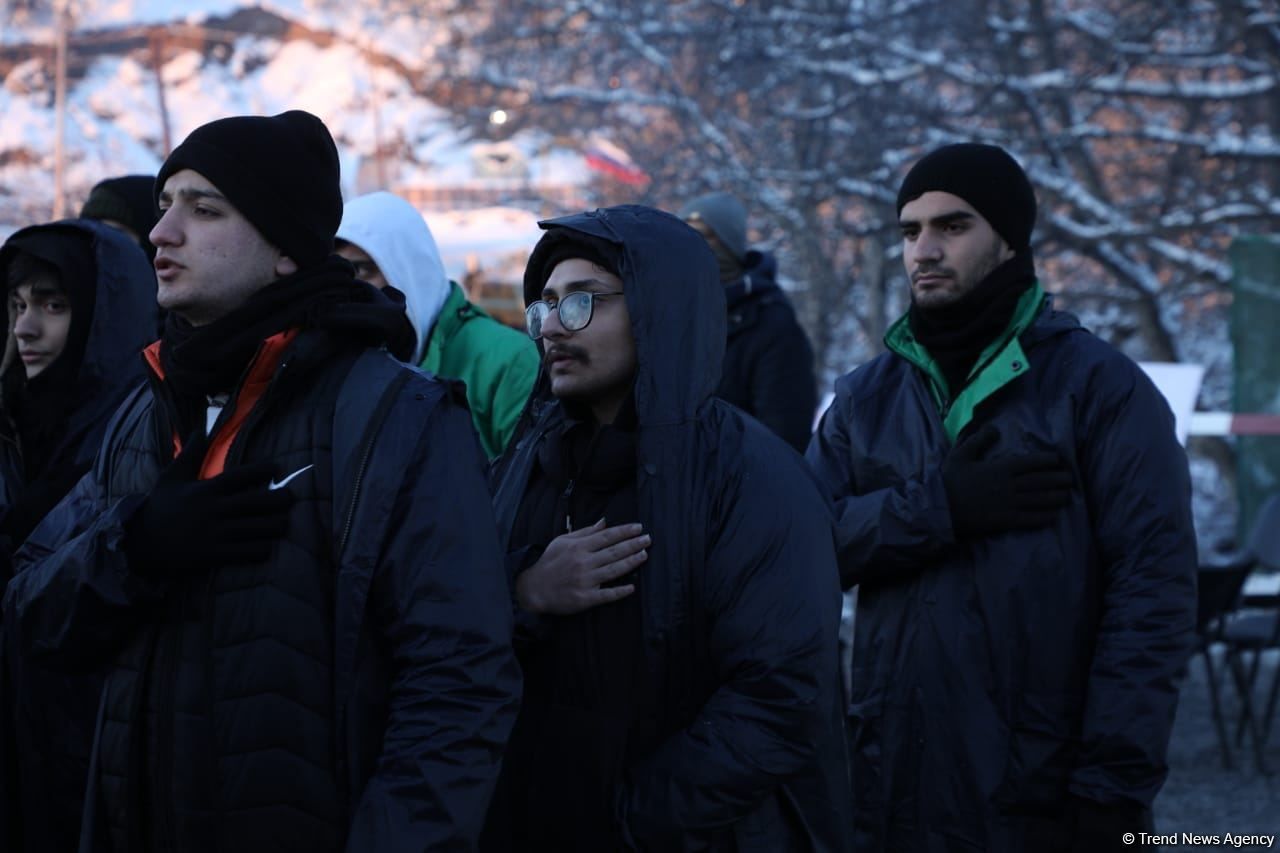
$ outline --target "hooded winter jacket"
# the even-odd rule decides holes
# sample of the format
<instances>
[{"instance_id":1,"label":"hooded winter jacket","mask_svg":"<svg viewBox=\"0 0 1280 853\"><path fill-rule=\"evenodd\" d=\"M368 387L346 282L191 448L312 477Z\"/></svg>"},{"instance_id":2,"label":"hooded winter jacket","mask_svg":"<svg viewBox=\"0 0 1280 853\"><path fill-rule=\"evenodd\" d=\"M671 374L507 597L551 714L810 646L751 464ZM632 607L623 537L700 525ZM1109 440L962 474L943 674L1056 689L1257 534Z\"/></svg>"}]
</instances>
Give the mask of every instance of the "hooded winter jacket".
<instances>
[{"instance_id":1,"label":"hooded winter jacket","mask_svg":"<svg viewBox=\"0 0 1280 853\"><path fill-rule=\"evenodd\" d=\"M619 835L632 849L662 851L721 849L784 851L844 850L847 833L847 777L839 694L837 636L840 603L828 508L795 452L753 419L713 396L724 354L724 298L713 257L701 236L673 216L644 207L624 206L543 222L549 234L571 232L606 242L615 250L637 351L635 483L639 520L653 539L635 593L640 601L643 659L640 690L656 711L657 748L623 767L613 791ZM553 397L544 370L528 408L527 425L494 468L496 515L504 537L510 534L543 438L561 431L567 413ZM525 302L538 300L543 283L536 249L525 280Z\"/></svg>"},{"instance_id":2,"label":"hooded winter jacket","mask_svg":"<svg viewBox=\"0 0 1280 853\"><path fill-rule=\"evenodd\" d=\"M812 349L788 299L775 280L777 265L773 254L751 250L745 256L746 269L739 280L725 286L728 305L728 335L723 373L716 394L755 417L803 454L809 440L818 403Z\"/></svg>"},{"instance_id":3,"label":"hooded winter jacket","mask_svg":"<svg viewBox=\"0 0 1280 853\"><path fill-rule=\"evenodd\" d=\"M480 455L467 415L445 384L397 363L383 351L353 349L320 330L306 330L283 343L265 342L213 430L235 430L226 465L272 459L281 466L278 483L296 493L287 531L265 563L149 580L131 571L124 546L125 526L173 455L173 437L157 429L166 400L156 382L129 398L113 420L92 472L28 540L4 602L19 653L63 667L108 666L81 850L169 849L195 851L474 849L515 709L519 678L510 648L511 612ZM250 388L262 395L241 410Z\"/></svg>"},{"instance_id":4,"label":"hooded winter jacket","mask_svg":"<svg viewBox=\"0 0 1280 853\"><path fill-rule=\"evenodd\" d=\"M450 291L450 285L437 244L421 213L405 200L389 192L376 192L353 199L344 206L342 220L335 238L355 245L372 258L388 283L404 295L406 312L418 340L410 363L417 364L422 359L432 329Z\"/></svg>"},{"instance_id":5,"label":"hooded winter jacket","mask_svg":"<svg viewBox=\"0 0 1280 853\"><path fill-rule=\"evenodd\" d=\"M48 422L40 433L39 463L33 468L19 437L33 432L21 423L32 412L0 402L0 525L5 531L0 546L0 588L6 582L14 549L91 466L110 417L130 390L145 381L139 353L154 335L156 324L156 279L147 258L128 237L113 228L86 220L69 220L16 231L0 252L0 281L4 281L12 254L19 246L43 256L37 246L50 250L48 261L60 266L63 277L87 271L67 266L71 254L62 241L81 241L92 262L91 303L83 332L83 345L63 352L80 363L58 367L58 380L67 380L68 388L46 388L50 399L41 402L40 416ZM96 673L72 677L50 672L14 656L5 664L0 684L0 702L13 716L1 735L0 764L17 792L0 792L0 816L6 849L37 851L74 849L78 836L101 679ZM11 324L1 374L21 370ZM52 364L43 375L51 379Z\"/></svg>"},{"instance_id":6,"label":"hooded winter jacket","mask_svg":"<svg viewBox=\"0 0 1280 853\"><path fill-rule=\"evenodd\" d=\"M984 353L965 390L948 404L941 372L900 321L885 340L891 350L842 378L806 455L837 505L839 557L843 584L858 587L851 704L855 824L858 850L1021 852L1036 849L1037 822L1061 815L1069 795L1100 804L1149 806L1166 777L1165 757L1178 695L1177 678L1190 653L1194 622L1196 557L1186 456L1175 439L1169 406L1136 364L1082 328L1071 315L1053 311L1037 286L1026 293L1010 328L1024 330ZM956 541L940 469L952 442L993 423L1001 436L991 456L1052 448L1067 462L1078 486L1053 526Z\"/></svg>"},{"instance_id":7,"label":"hooded winter jacket","mask_svg":"<svg viewBox=\"0 0 1280 853\"><path fill-rule=\"evenodd\" d=\"M91 304L78 365L67 371L70 384L66 391L57 390L65 402L64 410L48 416L58 424L56 431L44 437L39 469L33 471L20 446L18 421L25 414L0 400L0 414L4 421L0 434L0 518L6 518L16 508L26 517L16 540L0 546L5 552L5 565L28 531L90 467L107 421L131 388L143 382L144 370L138 354L155 336L157 307L155 274L141 251L133 252L134 243L116 229L84 219L32 226L14 233L0 252L0 282L4 279L12 253L25 244L45 236L84 241L92 258ZM39 499L42 506L31 508L17 507L33 485L46 492L49 483L66 483L60 494L42 494ZM11 323L0 374L22 369L17 359L16 341ZM48 260L56 265L66 261L65 255Z\"/></svg>"},{"instance_id":8,"label":"hooded winter jacket","mask_svg":"<svg viewBox=\"0 0 1280 853\"><path fill-rule=\"evenodd\" d=\"M423 369L444 377L461 381L467 388L467 398L482 446L491 458L500 454L511 438L537 377L540 363L537 348L526 334L507 327L468 301L460 286L452 281L450 293L432 333L422 365Z\"/></svg>"},{"instance_id":9,"label":"hooded winter jacket","mask_svg":"<svg viewBox=\"0 0 1280 853\"><path fill-rule=\"evenodd\" d=\"M405 295L407 313L418 337L412 362L437 375L463 382L474 424L486 454L492 458L506 446L536 378L539 364L536 347L526 335L505 326L468 301L460 286L448 278L437 245L420 212L402 198L383 191L356 198L345 206L342 222L336 236L360 248L373 259L390 285Z\"/></svg>"}]
</instances>

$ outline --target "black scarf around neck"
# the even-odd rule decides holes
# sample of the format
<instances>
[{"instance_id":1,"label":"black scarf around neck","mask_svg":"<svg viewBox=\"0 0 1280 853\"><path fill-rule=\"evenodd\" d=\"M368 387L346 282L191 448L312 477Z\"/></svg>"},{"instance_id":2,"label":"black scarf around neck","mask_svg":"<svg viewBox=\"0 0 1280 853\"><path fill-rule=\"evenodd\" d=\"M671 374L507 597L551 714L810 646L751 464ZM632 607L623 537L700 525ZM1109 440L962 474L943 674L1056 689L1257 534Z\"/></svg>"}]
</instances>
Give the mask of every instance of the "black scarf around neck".
<instances>
[{"instance_id":1,"label":"black scarf around neck","mask_svg":"<svg viewBox=\"0 0 1280 853\"><path fill-rule=\"evenodd\" d=\"M1008 328L1021 296L1037 281L1031 252L1024 251L998 266L970 291L955 302L932 310L923 310L913 303L908 312L909 325L915 337L929 352L938 365L947 382L949 397L954 399L966 383L969 374L981 353Z\"/></svg>"},{"instance_id":2,"label":"black scarf around neck","mask_svg":"<svg viewBox=\"0 0 1280 853\"><path fill-rule=\"evenodd\" d=\"M612 424L597 424L591 415L577 406L565 406L570 416L561 430L547 435L539 449L539 464L559 492L572 480L591 490L602 492L615 491L635 476L639 421L633 395L628 395Z\"/></svg>"},{"instance_id":3,"label":"black scarf around neck","mask_svg":"<svg viewBox=\"0 0 1280 853\"><path fill-rule=\"evenodd\" d=\"M244 304L210 324L196 327L172 312L168 313L159 351L166 385L174 396L184 428L191 429L205 406L207 396L232 391L265 339L288 329L323 329L342 334L364 346L390 345L398 356L406 345L404 311L374 287L354 279L350 264L334 255L323 264L274 282L253 294Z\"/></svg>"}]
</instances>

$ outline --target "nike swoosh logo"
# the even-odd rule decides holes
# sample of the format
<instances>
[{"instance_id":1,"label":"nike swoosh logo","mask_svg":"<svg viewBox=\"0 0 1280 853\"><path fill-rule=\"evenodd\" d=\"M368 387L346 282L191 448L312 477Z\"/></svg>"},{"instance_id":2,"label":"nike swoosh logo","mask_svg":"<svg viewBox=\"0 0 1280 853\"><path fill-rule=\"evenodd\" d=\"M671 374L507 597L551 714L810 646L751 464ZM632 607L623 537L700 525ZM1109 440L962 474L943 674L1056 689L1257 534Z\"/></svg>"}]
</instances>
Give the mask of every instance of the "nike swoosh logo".
<instances>
[{"instance_id":1,"label":"nike swoosh logo","mask_svg":"<svg viewBox=\"0 0 1280 853\"><path fill-rule=\"evenodd\" d=\"M277 490L283 488L295 478L310 469L314 467L314 464L309 464L285 477L284 479L277 482L273 479L268 485L268 490Z\"/></svg>"}]
</instances>

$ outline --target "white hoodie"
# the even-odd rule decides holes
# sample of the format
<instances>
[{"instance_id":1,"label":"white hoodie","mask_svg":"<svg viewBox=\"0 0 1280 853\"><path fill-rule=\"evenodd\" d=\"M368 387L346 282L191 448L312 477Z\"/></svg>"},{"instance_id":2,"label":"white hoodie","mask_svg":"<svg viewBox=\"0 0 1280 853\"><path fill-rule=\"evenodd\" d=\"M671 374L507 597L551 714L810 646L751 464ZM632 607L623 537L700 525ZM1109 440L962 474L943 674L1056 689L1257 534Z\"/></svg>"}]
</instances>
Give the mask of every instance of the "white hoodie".
<instances>
[{"instance_id":1,"label":"white hoodie","mask_svg":"<svg viewBox=\"0 0 1280 853\"><path fill-rule=\"evenodd\" d=\"M417 366L421 361L434 323L450 291L450 283L434 238L421 213L405 200L389 192L376 192L353 199L346 204L336 238L357 246L374 261L389 284L405 295L407 315L415 331L417 342L411 363Z\"/></svg>"}]
</instances>

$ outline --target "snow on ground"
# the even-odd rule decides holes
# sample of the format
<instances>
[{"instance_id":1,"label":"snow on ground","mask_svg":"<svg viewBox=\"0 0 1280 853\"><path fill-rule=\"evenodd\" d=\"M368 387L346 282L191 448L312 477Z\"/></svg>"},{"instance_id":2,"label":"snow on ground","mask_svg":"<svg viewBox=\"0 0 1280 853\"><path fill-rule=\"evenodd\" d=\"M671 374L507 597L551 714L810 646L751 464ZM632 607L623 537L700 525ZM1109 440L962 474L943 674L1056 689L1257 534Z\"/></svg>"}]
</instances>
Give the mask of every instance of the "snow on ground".
<instances>
[{"instance_id":1,"label":"snow on ground","mask_svg":"<svg viewBox=\"0 0 1280 853\"><path fill-rule=\"evenodd\" d=\"M370 173L394 187L536 187L542 184L583 185L589 174L581 154L536 131L523 131L505 142L525 165L521 175L499 179L477 175L477 150L490 143L465 137L455 127L448 111L418 95L408 81L388 66L372 64L359 40L378 32L377 42L366 46L386 55L389 43L413 44L419 62L444 35L421 17L403 15L382 21L390 30L372 29L371 12L356 4L319 0L278 0L263 7L338 36L332 44L320 45L299 38L285 42L249 34L206 53L183 49L169 56L162 69L170 144L176 145L198 125L228 114L274 114L287 109L304 109L321 116L335 136L343 168L344 192L348 197L370 189ZM154 73L142 57L114 55L97 57L70 89L64 141L68 212L73 212L95 182L110 175L156 172L163 158L165 134ZM0 199L0 227L12 228L50 216L53 205L55 119L50 68L34 59L13 69L0 90ZM155 0L83 0L76 5L78 30L142 23L195 22L251 5L235 0L206 0L178 3ZM20 26L5 26L7 40L21 30L28 40L38 40L41 22L34 13ZM368 170L380 150L385 167Z\"/></svg>"},{"instance_id":2,"label":"snow on ground","mask_svg":"<svg viewBox=\"0 0 1280 853\"><path fill-rule=\"evenodd\" d=\"M1208 681L1202 658L1193 658L1183 685L1168 754L1169 777L1154 804L1155 831L1160 834L1280 834L1280 744L1280 719L1274 719L1263 756L1272 775L1259 773L1248 742L1242 747L1232 746L1233 768L1225 767L1210 708ZM1223 678L1222 651L1215 649L1215 666L1222 681L1219 688L1226 720L1234 724L1239 710L1238 696L1228 678ZM1258 709L1265 705L1266 693L1280 663L1275 651L1264 654L1253 700ZM1228 844L1213 845L1177 845L1161 847L1167 851L1232 850Z\"/></svg>"}]
</instances>

